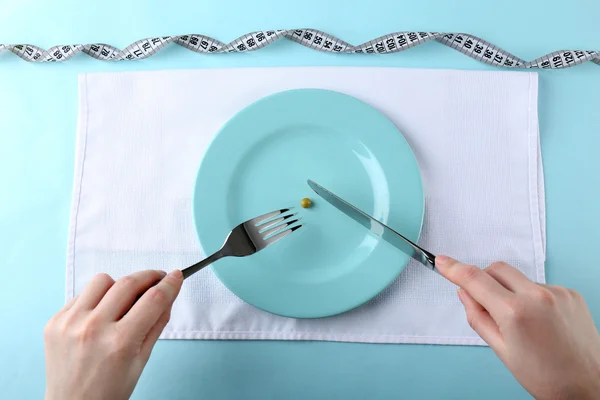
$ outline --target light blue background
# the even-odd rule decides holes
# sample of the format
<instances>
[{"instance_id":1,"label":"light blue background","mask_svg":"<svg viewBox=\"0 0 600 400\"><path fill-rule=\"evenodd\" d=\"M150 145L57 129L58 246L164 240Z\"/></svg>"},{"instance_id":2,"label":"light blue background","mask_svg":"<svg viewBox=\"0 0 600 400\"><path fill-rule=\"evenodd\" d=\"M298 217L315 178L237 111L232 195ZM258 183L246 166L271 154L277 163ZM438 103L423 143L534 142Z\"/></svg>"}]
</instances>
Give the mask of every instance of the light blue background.
<instances>
[{"instance_id":1,"label":"light blue background","mask_svg":"<svg viewBox=\"0 0 600 400\"><path fill-rule=\"evenodd\" d=\"M66 237L70 207L77 105L77 73L94 71L300 65L369 65L437 68L485 69L489 68L433 42L395 55L324 55L284 41L252 54L197 55L174 46L143 62L102 63L82 56L64 64L30 65L10 54L0 54L0 258L0 272L4 283L0 292L0 398L42 398L45 384L42 331L46 321L63 304ZM4 0L0 1L0 43L31 43L43 46L100 41L120 47L147 36L203 32L225 42L252 30L311 27L324 30L354 44L396 30L460 31L478 35L528 60L557 49L600 50L600 4L597 0L547 1L508 0L495 2L479 0L449 1L376 0L365 2L310 0L212 0L156 2L132 1ZM528 396L488 348L324 343L160 341L135 392L134 398L399 398L514 399ZM600 66L589 64L566 70L540 72L540 125L546 178L548 238L547 281L575 288L585 296L596 322L600 324L600 268L595 256L600 242L600 156Z\"/></svg>"}]
</instances>

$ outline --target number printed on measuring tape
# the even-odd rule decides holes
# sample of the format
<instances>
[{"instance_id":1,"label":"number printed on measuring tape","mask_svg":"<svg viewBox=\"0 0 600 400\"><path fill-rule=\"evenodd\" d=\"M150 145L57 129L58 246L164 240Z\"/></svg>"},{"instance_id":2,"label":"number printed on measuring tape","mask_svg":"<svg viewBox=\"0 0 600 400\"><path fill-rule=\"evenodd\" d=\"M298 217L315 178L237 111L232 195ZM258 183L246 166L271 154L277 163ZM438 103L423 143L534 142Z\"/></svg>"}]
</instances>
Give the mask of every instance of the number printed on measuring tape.
<instances>
[{"instance_id":1,"label":"number printed on measuring tape","mask_svg":"<svg viewBox=\"0 0 600 400\"><path fill-rule=\"evenodd\" d=\"M196 53L210 54L254 51L265 47L280 39L284 38L318 51L337 53L351 53L386 54L400 52L433 40L452 48L469 57L492 66L507 68L525 68L558 69L571 67L589 61L600 65L600 51L582 50L562 50L553 52L531 61L525 61L473 35L462 33L416 32L398 32L385 35L356 46L350 44L324 32L312 29L292 29L290 30L278 30L258 31L246 34L228 43L223 43L206 35L194 34L148 38L136 41L122 50L106 44L79 44L54 46L46 50L37 46L28 44L0 44L0 53L6 50L29 62L60 62L65 61L82 52L96 59L104 61L137 60L150 57L172 42Z\"/></svg>"}]
</instances>

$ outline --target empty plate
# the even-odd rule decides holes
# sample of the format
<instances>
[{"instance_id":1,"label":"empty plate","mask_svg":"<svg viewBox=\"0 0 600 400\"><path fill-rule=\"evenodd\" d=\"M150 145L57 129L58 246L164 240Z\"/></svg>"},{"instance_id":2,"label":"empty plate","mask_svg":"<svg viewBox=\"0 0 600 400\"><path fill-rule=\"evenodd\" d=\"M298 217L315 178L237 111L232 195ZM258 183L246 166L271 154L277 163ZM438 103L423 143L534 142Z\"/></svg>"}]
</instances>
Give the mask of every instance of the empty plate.
<instances>
[{"instance_id":1,"label":"empty plate","mask_svg":"<svg viewBox=\"0 0 600 400\"><path fill-rule=\"evenodd\" d=\"M305 227L251 257L222 259L211 266L217 277L236 295L252 305L275 314L300 318L313 318L334 315L354 308L373 298L393 281L408 263L409 257L381 240L315 195L306 183L307 179L314 180L414 241L419 237L423 216L423 189L418 165L409 145L393 123L371 106L347 95L327 90L301 89L278 93L264 98L244 108L224 125L205 153L197 177L194 196L194 219L202 250L209 254L219 249L226 234L239 223L274 209L295 206ZM310 197L314 206L305 210L298 205L303 197Z\"/></svg>"}]
</instances>

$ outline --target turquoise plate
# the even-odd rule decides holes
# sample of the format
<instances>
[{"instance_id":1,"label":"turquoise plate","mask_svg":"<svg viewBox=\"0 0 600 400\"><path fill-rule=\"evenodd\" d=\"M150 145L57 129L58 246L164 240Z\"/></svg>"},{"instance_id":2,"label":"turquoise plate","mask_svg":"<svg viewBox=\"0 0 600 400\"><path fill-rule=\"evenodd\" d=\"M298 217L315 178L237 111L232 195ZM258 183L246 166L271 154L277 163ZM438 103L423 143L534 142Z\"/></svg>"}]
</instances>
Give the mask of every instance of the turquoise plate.
<instances>
[{"instance_id":1,"label":"turquoise plate","mask_svg":"<svg viewBox=\"0 0 600 400\"><path fill-rule=\"evenodd\" d=\"M248 303L275 314L300 318L315 318L338 314L356 307L376 296L399 275L409 260L407 256L377 237L315 195L306 183L307 179L313 180L415 241L420 233L423 216L423 190L418 164L408 144L392 122L372 107L350 96L327 90L303 89L278 93L259 100L239 112L224 125L204 155L197 177L193 202L195 224L203 252L211 253L219 249L230 230L239 223L275 209L296 206L304 226L293 234L256 254L245 258L225 258L212 265L214 273L231 291ZM313 207L304 210L298 206L304 196L313 199Z\"/></svg>"}]
</instances>

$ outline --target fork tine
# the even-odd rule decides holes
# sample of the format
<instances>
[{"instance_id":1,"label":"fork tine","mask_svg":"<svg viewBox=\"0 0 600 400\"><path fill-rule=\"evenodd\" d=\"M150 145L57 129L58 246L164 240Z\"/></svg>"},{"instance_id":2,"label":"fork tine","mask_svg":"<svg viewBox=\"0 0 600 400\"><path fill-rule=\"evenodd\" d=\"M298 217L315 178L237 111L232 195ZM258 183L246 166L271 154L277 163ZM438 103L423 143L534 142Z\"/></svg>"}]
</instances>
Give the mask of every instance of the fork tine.
<instances>
[{"instance_id":1,"label":"fork tine","mask_svg":"<svg viewBox=\"0 0 600 400\"><path fill-rule=\"evenodd\" d=\"M268 213L262 215L249 220L247 222L253 223L256 227L257 226L273 217L289 211L293 208L285 208L283 209L278 210Z\"/></svg>"},{"instance_id":2,"label":"fork tine","mask_svg":"<svg viewBox=\"0 0 600 400\"><path fill-rule=\"evenodd\" d=\"M264 240L265 241L267 246L272 244L276 242L295 231L296 230L302 227L302 225L298 225L291 228L287 229L282 232L276 234Z\"/></svg>"},{"instance_id":3,"label":"fork tine","mask_svg":"<svg viewBox=\"0 0 600 400\"><path fill-rule=\"evenodd\" d=\"M268 229L262 232L260 232L263 238L267 239L266 238L280 231L284 228L286 228L291 225L294 224L299 221L300 218L292 220L291 221L279 224Z\"/></svg>"},{"instance_id":4,"label":"fork tine","mask_svg":"<svg viewBox=\"0 0 600 400\"><path fill-rule=\"evenodd\" d=\"M259 233L262 233L280 223L285 220L295 216L298 214L296 213L291 213L293 214L286 215L277 219L266 222L265 223L260 225L259 228L260 228Z\"/></svg>"}]
</instances>

